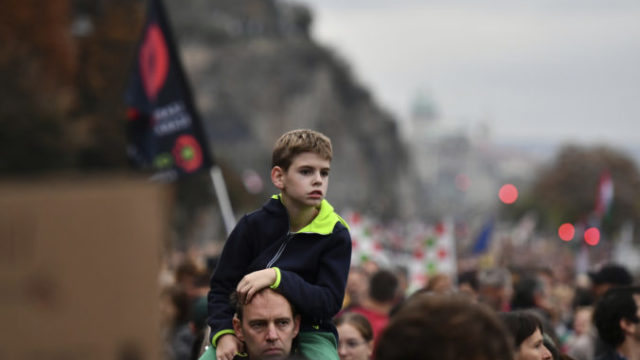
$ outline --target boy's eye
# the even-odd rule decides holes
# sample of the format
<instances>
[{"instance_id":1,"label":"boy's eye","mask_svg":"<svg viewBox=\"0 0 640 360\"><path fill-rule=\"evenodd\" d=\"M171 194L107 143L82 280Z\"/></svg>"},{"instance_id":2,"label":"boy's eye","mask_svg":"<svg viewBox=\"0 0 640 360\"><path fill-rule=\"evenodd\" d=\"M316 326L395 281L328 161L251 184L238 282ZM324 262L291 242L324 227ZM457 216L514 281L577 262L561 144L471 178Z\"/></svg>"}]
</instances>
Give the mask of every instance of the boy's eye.
<instances>
[{"instance_id":1,"label":"boy's eye","mask_svg":"<svg viewBox=\"0 0 640 360\"><path fill-rule=\"evenodd\" d=\"M326 177L329 176L329 171L327 170L322 170L320 173L322 177Z\"/></svg>"},{"instance_id":2,"label":"boy's eye","mask_svg":"<svg viewBox=\"0 0 640 360\"><path fill-rule=\"evenodd\" d=\"M302 175L309 175L313 172L311 170L307 169L301 169L300 172Z\"/></svg>"}]
</instances>

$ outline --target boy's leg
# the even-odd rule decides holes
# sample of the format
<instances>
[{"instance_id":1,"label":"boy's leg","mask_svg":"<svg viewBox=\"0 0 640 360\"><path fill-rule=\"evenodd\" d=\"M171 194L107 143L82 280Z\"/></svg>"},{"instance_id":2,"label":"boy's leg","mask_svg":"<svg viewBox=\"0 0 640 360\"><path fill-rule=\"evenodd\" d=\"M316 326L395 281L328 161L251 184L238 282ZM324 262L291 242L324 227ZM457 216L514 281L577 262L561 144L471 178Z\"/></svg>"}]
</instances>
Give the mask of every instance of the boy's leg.
<instances>
[{"instance_id":1,"label":"boy's leg","mask_svg":"<svg viewBox=\"0 0 640 360\"><path fill-rule=\"evenodd\" d=\"M335 337L332 332L314 331L305 331L298 334L298 343L299 349L303 356L310 360L339 360L337 349L337 342Z\"/></svg>"},{"instance_id":2,"label":"boy's leg","mask_svg":"<svg viewBox=\"0 0 640 360\"><path fill-rule=\"evenodd\" d=\"M216 350L213 346L209 345L205 350L201 356L200 355L199 360L216 360Z\"/></svg>"}]
</instances>

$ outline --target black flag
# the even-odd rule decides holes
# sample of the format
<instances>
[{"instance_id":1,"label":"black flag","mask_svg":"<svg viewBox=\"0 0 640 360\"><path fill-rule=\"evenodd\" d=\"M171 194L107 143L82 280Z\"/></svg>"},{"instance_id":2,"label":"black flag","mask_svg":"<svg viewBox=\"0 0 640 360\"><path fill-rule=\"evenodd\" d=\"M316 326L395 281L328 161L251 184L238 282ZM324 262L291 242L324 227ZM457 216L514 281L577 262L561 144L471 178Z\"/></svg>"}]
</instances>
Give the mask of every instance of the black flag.
<instances>
[{"instance_id":1,"label":"black flag","mask_svg":"<svg viewBox=\"0 0 640 360\"><path fill-rule=\"evenodd\" d=\"M213 163L200 120L195 110L187 81L182 69L164 9L160 0L149 0L146 23L136 51L136 57L125 96L127 106L128 130L129 135L128 154L131 160L138 166L155 172L154 178L172 180L180 176L197 172L211 167Z\"/></svg>"}]
</instances>

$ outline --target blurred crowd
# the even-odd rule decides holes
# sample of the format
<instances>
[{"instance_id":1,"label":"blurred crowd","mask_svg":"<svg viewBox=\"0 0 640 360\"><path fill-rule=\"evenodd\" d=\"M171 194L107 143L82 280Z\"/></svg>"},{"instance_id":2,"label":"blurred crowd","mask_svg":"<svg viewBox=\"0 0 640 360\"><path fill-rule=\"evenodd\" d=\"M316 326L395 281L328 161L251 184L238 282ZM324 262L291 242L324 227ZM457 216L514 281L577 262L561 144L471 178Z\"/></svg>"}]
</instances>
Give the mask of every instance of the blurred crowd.
<instances>
[{"instance_id":1,"label":"blurred crowd","mask_svg":"<svg viewBox=\"0 0 640 360\"><path fill-rule=\"evenodd\" d=\"M599 335L594 316L603 297L613 288L627 288L634 283L633 275L623 266L611 263L571 280L549 267L494 267L462 272L455 277L442 273L428 276L425 286L416 290L408 290L408 270L402 266L383 266L370 260L352 266L349 274L343 308L334 320L340 336L338 352L341 360L382 359L390 350L384 343L403 331L384 332L389 326L402 327L398 322L409 324L410 320L401 320L411 306L423 307L424 317L433 316L432 321L438 320L431 312L436 311L439 316L451 311L451 318L469 312L470 322L476 322L485 317L494 322L496 318L512 332L507 337L516 360L559 359L591 360L602 359L607 350L614 349L617 344L605 341ZM206 299L211 275L215 270L216 258L182 256L167 264L160 276L162 313L166 359L197 359L202 351L206 336ZM430 325L455 338L455 331L447 328L452 325L438 319L439 323L423 324L426 328L407 332L409 338L417 333L423 350L421 355L413 354L412 358L441 358L429 356L428 340L438 337L438 346L446 343L441 333L429 333ZM535 336L539 337L540 343L537 349L530 347L528 357L525 346ZM533 333L517 334L529 320ZM466 333L464 341L456 340L458 347L473 339ZM467 329L462 317L459 325L472 332L473 325ZM637 339L640 343L640 325L637 325ZM386 359L403 358L393 354ZM413 317L421 311L411 311ZM413 347L406 345L405 350Z\"/></svg>"}]
</instances>

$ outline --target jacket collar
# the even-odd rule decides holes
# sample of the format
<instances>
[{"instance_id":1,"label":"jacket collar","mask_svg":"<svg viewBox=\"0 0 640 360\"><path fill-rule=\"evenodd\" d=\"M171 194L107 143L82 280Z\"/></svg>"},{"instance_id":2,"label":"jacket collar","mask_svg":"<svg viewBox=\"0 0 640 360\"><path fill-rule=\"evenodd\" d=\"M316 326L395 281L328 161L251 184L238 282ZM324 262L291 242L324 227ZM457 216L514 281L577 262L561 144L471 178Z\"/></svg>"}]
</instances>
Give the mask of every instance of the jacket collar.
<instances>
[{"instance_id":1,"label":"jacket collar","mask_svg":"<svg viewBox=\"0 0 640 360\"><path fill-rule=\"evenodd\" d=\"M323 199L319 211L318 215L314 218L312 222L308 224L297 232L295 233L313 233L323 235L327 235L332 233L335 225L339 222L349 230L349 227L345 220L340 217L334 210L334 209L326 199ZM286 213L286 208L282 202L280 193L279 195L274 195L270 198L277 200Z\"/></svg>"}]
</instances>

